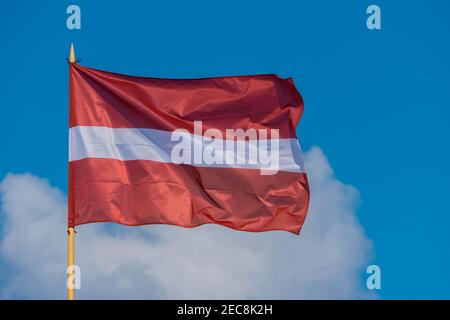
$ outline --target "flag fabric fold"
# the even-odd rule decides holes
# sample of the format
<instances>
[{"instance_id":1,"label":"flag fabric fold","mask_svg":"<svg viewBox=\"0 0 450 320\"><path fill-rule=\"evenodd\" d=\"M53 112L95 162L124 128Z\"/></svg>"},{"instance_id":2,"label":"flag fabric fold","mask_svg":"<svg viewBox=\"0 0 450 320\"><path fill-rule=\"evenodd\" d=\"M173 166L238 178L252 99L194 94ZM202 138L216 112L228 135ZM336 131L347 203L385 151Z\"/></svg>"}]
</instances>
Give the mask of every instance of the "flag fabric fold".
<instances>
[{"instance_id":1,"label":"flag fabric fold","mask_svg":"<svg viewBox=\"0 0 450 320\"><path fill-rule=\"evenodd\" d=\"M128 76L98 70L70 63L69 178L69 227L94 222L113 222L126 225L167 224L185 227L193 227L208 223L213 223L239 230L251 231L285 230L298 234L306 217L309 200L309 189L300 146L295 131L303 111L303 101L291 79L283 79L275 75L264 75L190 79L163 79Z\"/></svg>"}]
</instances>

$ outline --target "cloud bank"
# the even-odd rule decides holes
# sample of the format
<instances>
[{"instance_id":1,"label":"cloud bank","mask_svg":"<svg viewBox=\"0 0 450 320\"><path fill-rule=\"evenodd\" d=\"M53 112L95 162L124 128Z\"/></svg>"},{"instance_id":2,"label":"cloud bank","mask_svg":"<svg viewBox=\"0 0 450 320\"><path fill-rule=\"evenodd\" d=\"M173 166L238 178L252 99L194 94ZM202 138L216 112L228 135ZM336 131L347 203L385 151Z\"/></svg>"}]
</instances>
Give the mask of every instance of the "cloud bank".
<instances>
[{"instance_id":1,"label":"cloud bank","mask_svg":"<svg viewBox=\"0 0 450 320\"><path fill-rule=\"evenodd\" d=\"M81 269L81 290L76 290L76 297L86 299L104 298L129 299L161 299L172 298L177 299L260 298L264 299L365 298L369 296L360 275L367 265L372 253L371 244L357 220L355 210L359 197L356 189L337 180L323 152L317 147L313 147L304 155L311 189L311 201L309 214L299 237L286 232L249 233L230 230L221 226L207 225L192 229L163 226L126 227L109 224L92 224L78 227L76 237L76 263ZM0 298L64 299L66 294L66 195L45 180L29 174L8 174L0 184L1 201L0 276Z\"/></svg>"}]
</instances>

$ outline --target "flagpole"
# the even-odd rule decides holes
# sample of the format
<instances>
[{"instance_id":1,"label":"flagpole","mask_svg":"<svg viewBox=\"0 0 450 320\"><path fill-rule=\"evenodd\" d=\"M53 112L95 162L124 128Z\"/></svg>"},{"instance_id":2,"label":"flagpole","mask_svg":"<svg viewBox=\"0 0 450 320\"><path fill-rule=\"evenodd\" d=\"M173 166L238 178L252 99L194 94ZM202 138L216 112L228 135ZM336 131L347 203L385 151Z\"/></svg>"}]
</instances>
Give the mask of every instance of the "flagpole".
<instances>
[{"instance_id":1,"label":"flagpole","mask_svg":"<svg viewBox=\"0 0 450 320\"><path fill-rule=\"evenodd\" d=\"M74 300L74 246L74 237L75 231L73 227L69 227L68 230L68 278L67 285L68 283L67 299L70 300Z\"/></svg>"},{"instance_id":2,"label":"flagpole","mask_svg":"<svg viewBox=\"0 0 450 320\"><path fill-rule=\"evenodd\" d=\"M75 232L74 227L68 227L68 263L67 274L68 278L67 285L67 300L74 300L75 297L74 292L74 255L74 240ZM76 61L73 43L71 43L69 59L70 64L76 63Z\"/></svg>"}]
</instances>

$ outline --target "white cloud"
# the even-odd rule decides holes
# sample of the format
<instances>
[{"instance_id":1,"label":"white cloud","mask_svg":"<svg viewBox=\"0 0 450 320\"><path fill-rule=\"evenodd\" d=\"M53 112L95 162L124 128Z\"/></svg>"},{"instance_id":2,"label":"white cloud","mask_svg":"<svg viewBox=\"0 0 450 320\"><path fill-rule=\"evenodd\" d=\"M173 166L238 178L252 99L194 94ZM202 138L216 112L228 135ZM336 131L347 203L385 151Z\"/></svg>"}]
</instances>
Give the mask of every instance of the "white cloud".
<instances>
[{"instance_id":1,"label":"white cloud","mask_svg":"<svg viewBox=\"0 0 450 320\"><path fill-rule=\"evenodd\" d=\"M326 158L319 148L315 147L305 154L312 195L309 215L299 237L286 232L250 233L234 231L223 227L210 225L192 229L164 226L126 227L103 224L84 225L77 228L76 241L76 262L82 269L82 289L76 292L78 298L288 298L364 298L369 296L360 277L371 254L371 246L356 218L355 210L358 200L358 192L352 187L344 184L336 179ZM1 264L5 266L0 279L0 298L65 298L66 238L66 197L61 191L50 186L47 181L29 174L15 175L9 174L0 185L2 200L2 218L3 222L0 249Z\"/></svg>"}]
</instances>

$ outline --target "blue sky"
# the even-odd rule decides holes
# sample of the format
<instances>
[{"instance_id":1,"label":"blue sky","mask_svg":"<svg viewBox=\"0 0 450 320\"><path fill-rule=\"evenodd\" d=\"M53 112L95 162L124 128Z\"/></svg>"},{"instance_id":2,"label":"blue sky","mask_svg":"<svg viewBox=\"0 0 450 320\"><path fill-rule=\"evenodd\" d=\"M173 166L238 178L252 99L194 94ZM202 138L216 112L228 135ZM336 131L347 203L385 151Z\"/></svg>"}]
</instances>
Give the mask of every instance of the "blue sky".
<instances>
[{"instance_id":1,"label":"blue sky","mask_svg":"<svg viewBox=\"0 0 450 320\"><path fill-rule=\"evenodd\" d=\"M357 216L369 239L373 240L374 252L371 262L382 267L382 288L380 298L450 298L450 257L448 247L450 243L449 167L450 107L450 25L448 1L246 1L166 1L158 4L145 1L75 1L82 9L82 30L69 31L65 24L68 1L20 1L2 4L0 11L2 48L0 52L1 141L0 180L8 173L28 172L47 179L63 191L67 191L68 67L66 62L70 41L75 43L76 53L82 64L119 73L156 77L185 78L247 74L276 73L281 76L292 76L305 101L305 112L297 131L304 150L317 145L324 151L338 179L355 187L360 194ZM382 15L382 30L369 31L366 27L366 9L369 4L379 4ZM6 280L0 275L0 285Z\"/></svg>"}]
</instances>

